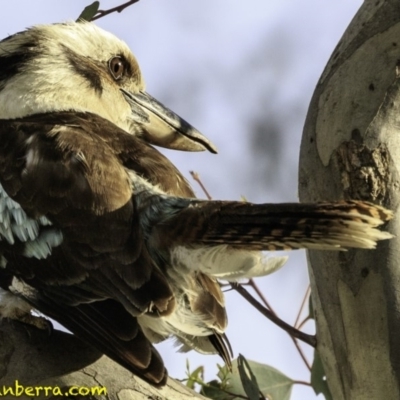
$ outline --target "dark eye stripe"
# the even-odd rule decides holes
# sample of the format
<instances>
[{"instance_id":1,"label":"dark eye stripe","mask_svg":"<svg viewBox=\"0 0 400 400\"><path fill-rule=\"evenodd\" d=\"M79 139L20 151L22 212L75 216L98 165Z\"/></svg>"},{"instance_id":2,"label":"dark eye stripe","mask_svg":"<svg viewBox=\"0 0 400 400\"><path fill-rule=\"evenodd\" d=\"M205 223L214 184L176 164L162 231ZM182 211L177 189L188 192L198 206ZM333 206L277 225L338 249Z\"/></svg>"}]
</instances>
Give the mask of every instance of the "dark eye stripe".
<instances>
[{"instance_id":1,"label":"dark eye stripe","mask_svg":"<svg viewBox=\"0 0 400 400\"><path fill-rule=\"evenodd\" d=\"M2 88L3 82L9 79L13 76L19 73L27 63L37 55L36 47L36 42L28 42L22 45L21 44L19 51L7 54L7 52L3 53L0 57L0 89ZM0 42L0 48L2 43Z\"/></svg>"},{"instance_id":2,"label":"dark eye stripe","mask_svg":"<svg viewBox=\"0 0 400 400\"><path fill-rule=\"evenodd\" d=\"M64 46L64 50L67 56L69 62L72 67L76 73L80 75L87 80L88 84L100 95L102 94L103 88L100 76L99 77L98 69L94 65L94 61L88 58L78 54L74 52L70 49Z\"/></svg>"}]
</instances>

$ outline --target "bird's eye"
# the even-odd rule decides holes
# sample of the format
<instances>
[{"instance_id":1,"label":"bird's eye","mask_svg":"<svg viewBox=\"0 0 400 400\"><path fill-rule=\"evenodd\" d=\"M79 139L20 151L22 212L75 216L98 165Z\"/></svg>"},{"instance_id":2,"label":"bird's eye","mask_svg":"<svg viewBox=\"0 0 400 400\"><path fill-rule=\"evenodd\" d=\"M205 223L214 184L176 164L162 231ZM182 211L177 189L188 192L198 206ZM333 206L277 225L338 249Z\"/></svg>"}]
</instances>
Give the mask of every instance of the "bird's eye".
<instances>
[{"instance_id":1,"label":"bird's eye","mask_svg":"<svg viewBox=\"0 0 400 400\"><path fill-rule=\"evenodd\" d=\"M120 57L117 56L112 58L109 61L109 70L114 79L117 80L121 79L124 74L125 70L125 65L124 60Z\"/></svg>"}]
</instances>

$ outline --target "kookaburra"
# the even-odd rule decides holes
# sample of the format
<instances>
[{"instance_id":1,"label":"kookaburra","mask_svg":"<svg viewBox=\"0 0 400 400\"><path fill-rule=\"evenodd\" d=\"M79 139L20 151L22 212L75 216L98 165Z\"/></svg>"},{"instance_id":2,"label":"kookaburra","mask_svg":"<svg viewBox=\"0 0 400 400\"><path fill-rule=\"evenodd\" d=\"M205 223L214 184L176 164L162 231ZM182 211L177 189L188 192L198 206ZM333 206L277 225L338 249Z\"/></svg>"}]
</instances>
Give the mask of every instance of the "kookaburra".
<instances>
[{"instance_id":1,"label":"kookaburra","mask_svg":"<svg viewBox=\"0 0 400 400\"><path fill-rule=\"evenodd\" d=\"M204 353L218 353L229 363L230 349L224 333L227 323L224 301L218 279L229 281L266 274L282 265L282 258L266 260L261 251L299 248L337 250L349 248L374 248L378 240L391 238L390 234L376 228L392 217L391 212L380 206L354 201L314 204L256 204L237 202L198 200L182 175L153 145L188 151L208 150L215 152L214 146L195 129L146 93L138 63L125 43L90 23L82 22L37 26L4 39L0 44L0 281L2 289L0 308L3 317L21 317L33 308L52 318L135 374L156 386L164 385L168 376L162 360L152 343L174 336L184 350L195 349Z\"/></svg>"}]
</instances>

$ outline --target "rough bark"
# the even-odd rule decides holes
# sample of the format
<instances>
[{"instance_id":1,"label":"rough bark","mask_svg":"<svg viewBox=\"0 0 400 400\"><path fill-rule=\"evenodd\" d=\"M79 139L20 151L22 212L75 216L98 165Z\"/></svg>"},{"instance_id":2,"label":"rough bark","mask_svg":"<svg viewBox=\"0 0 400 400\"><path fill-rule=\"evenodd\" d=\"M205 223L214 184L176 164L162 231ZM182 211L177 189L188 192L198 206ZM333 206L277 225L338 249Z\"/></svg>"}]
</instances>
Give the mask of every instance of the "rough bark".
<instances>
[{"instance_id":1,"label":"rough bark","mask_svg":"<svg viewBox=\"0 0 400 400\"><path fill-rule=\"evenodd\" d=\"M324 200L361 199L382 204L396 212L399 204L400 126L400 82L399 71L400 49L400 2L396 0L365 0L331 57L318 83L310 105L302 139L299 178L299 195L302 202ZM309 252L309 269L317 327L318 349L322 358L329 386L335 400L400 399L400 250L398 243L400 236L399 217L386 227L398 238L380 244L375 251L350 251L345 253Z\"/></svg>"},{"instance_id":2,"label":"rough bark","mask_svg":"<svg viewBox=\"0 0 400 400\"><path fill-rule=\"evenodd\" d=\"M161 389L157 389L149 385L106 357L90 346L82 342L74 336L57 330L50 332L19 323L3 320L0 324L0 394L6 399L17 398L23 400L32 398L29 394L15 397L10 394L4 396L4 387L10 387L15 389L16 381L25 388L30 387L59 387L63 394L73 386L77 386L90 388L103 386L108 390L106 395L67 397L69 398L91 400L167 400L206 399L172 379L168 380L167 386ZM49 390L46 397L44 389L34 399L50 399L67 398L55 395Z\"/></svg>"}]
</instances>

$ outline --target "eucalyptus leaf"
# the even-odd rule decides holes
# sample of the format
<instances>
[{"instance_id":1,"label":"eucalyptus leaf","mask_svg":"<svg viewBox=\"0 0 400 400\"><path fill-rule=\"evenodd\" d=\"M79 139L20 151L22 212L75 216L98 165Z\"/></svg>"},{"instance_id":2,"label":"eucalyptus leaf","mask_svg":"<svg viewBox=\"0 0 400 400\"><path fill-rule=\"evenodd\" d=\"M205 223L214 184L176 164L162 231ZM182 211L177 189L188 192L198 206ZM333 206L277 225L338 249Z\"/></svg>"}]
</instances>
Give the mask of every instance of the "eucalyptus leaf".
<instances>
[{"instance_id":1,"label":"eucalyptus leaf","mask_svg":"<svg viewBox=\"0 0 400 400\"><path fill-rule=\"evenodd\" d=\"M250 400L259 400L260 396L259 397L260 390L258 385L257 380L250 367L245 357L240 354L237 360L238 369L242 385L245 392L249 399Z\"/></svg>"},{"instance_id":2,"label":"eucalyptus leaf","mask_svg":"<svg viewBox=\"0 0 400 400\"><path fill-rule=\"evenodd\" d=\"M198 382L203 380L204 371L204 367L202 366L200 366L197 368L189 374L186 386L194 390L195 388L195 384Z\"/></svg>"},{"instance_id":3,"label":"eucalyptus leaf","mask_svg":"<svg viewBox=\"0 0 400 400\"><path fill-rule=\"evenodd\" d=\"M324 370L323 365L321 359L317 350L315 348L314 354L314 358L312 367L311 372L311 384L314 390L317 395L321 393L323 394L326 400L333 400L332 396L328 387Z\"/></svg>"},{"instance_id":4,"label":"eucalyptus leaf","mask_svg":"<svg viewBox=\"0 0 400 400\"><path fill-rule=\"evenodd\" d=\"M250 360L247 360L247 364L255 377L257 381L258 387L262 394L274 400L290 400L291 393L294 381L273 367ZM227 385L226 390L237 395L249 397L242 385L242 381L239 373L238 358L232 361L232 373L226 367L222 367L218 375L221 380L226 374L227 378ZM239 399L238 397L231 397L232 400Z\"/></svg>"},{"instance_id":5,"label":"eucalyptus leaf","mask_svg":"<svg viewBox=\"0 0 400 400\"><path fill-rule=\"evenodd\" d=\"M312 301L312 297L310 294L309 299L309 303L308 301L309 309L309 313L308 318L313 319L315 319L314 314L314 310Z\"/></svg>"},{"instance_id":6,"label":"eucalyptus leaf","mask_svg":"<svg viewBox=\"0 0 400 400\"><path fill-rule=\"evenodd\" d=\"M202 386L200 393L201 394L206 397L215 400L232 400L232 396L229 394L223 391L221 387L221 383L217 380L213 380L209 382L208 381L207 385Z\"/></svg>"},{"instance_id":7,"label":"eucalyptus leaf","mask_svg":"<svg viewBox=\"0 0 400 400\"><path fill-rule=\"evenodd\" d=\"M97 14L98 11L100 6L100 2L98 1L96 1L91 4L85 7L84 9L79 16L77 20L77 22L82 21L91 21L93 17Z\"/></svg>"}]
</instances>

